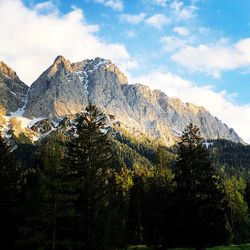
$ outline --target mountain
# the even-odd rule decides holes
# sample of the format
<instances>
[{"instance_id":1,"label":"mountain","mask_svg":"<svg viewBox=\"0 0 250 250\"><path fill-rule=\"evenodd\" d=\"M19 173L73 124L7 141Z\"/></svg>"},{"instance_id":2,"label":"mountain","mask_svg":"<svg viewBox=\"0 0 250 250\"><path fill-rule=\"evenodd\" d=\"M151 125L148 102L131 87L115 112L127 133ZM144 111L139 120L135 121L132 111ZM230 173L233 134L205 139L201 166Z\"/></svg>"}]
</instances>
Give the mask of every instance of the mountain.
<instances>
[{"instance_id":1,"label":"mountain","mask_svg":"<svg viewBox=\"0 0 250 250\"><path fill-rule=\"evenodd\" d=\"M89 102L96 103L100 109L104 109L108 105L110 101L114 101L114 97L124 96L120 87L120 86L127 83L127 79L114 64L107 60L99 58L92 60L87 60L77 63L71 63L60 55L54 62L32 85L29 92L28 101L25 114L28 118L37 117L50 117L57 118L66 115L71 115L81 111ZM119 102L124 102L126 101L120 98ZM116 104L120 106L121 103ZM118 111L117 109L113 111Z\"/></svg>"},{"instance_id":2,"label":"mountain","mask_svg":"<svg viewBox=\"0 0 250 250\"><path fill-rule=\"evenodd\" d=\"M159 90L152 90L141 84L129 84L125 75L109 60L97 58L76 63L72 63L61 56L58 56L53 63L31 86L29 90L24 116L30 119L37 118L48 118L58 122L65 116L72 116L77 113L82 111L86 105L90 102L97 105L103 111L110 116L109 122L116 125L118 129L122 128L139 138L145 136L151 140L155 140L167 145L172 145L177 142L177 137L186 126L191 122L197 125L201 130L204 137L208 139L224 139L231 140L235 142L243 142L233 129L228 128L228 126L212 115L202 107L199 107L189 103L184 103L180 100L176 98L171 98Z\"/></svg>"},{"instance_id":3,"label":"mountain","mask_svg":"<svg viewBox=\"0 0 250 250\"><path fill-rule=\"evenodd\" d=\"M221 167L221 172L228 176L243 176L248 178L249 180L250 172L250 145L243 145L239 143L235 143L231 141L223 140L215 140L217 141L212 141L209 143L209 147L217 166Z\"/></svg>"},{"instance_id":4,"label":"mountain","mask_svg":"<svg viewBox=\"0 0 250 250\"><path fill-rule=\"evenodd\" d=\"M0 113L3 114L9 114L18 110L22 108L25 104L25 98L28 90L28 86L21 81L17 75L16 72L3 62L0 61L0 91L1 95L0 104Z\"/></svg>"}]
</instances>

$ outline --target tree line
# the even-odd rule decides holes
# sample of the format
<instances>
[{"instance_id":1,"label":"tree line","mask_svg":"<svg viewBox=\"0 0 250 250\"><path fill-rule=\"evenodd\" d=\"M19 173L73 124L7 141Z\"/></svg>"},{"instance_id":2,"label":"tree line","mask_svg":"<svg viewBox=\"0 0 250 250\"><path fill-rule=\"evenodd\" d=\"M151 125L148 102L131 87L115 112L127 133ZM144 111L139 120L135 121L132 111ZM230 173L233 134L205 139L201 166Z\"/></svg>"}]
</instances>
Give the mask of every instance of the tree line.
<instances>
[{"instance_id":1,"label":"tree line","mask_svg":"<svg viewBox=\"0 0 250 250\"><path fill-rule=\"evenodd\" d=\"M145 244L156 249L166 249L172 247L193 247L197 249L203 249L210 246L245 243L249 241L250 233L249 222L250 186L247 181L239 177L223 175L215 165L210 153L206 146L198 128L191 124L184 130L177 147L177 156L170 168L170 163L168 155L162 147L158 148L154 166L150 167L137 164L133 169L129 169L122 163L113 165L115 161L114 144L111 128L107 126L105 115L94 106L90 104L83 113L79 114L71 131L71 137L68 141L63 134L45 139L38 148L36 165L27 167L15 161L11 149L3 138L0 138L0 243L5 250L100 250L125 249L129 245Z\"/></svg>"}]
</instances>

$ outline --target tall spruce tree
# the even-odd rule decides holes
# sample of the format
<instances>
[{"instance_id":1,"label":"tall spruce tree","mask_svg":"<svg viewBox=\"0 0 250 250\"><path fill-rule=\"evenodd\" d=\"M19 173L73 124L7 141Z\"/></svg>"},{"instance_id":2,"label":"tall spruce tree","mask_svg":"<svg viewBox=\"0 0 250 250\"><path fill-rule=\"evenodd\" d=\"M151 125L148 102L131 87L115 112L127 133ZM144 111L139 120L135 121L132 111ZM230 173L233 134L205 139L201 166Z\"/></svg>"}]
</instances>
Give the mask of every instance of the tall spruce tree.
<instances>
[{"instance_id":1,"label":"tall spruce tree","mask_svg":"<svg viewBox=\"0 0 250 250\"><path fill-rule=\"evenodd\" d=\"M106 237L105 225L107 221L108 201L108 176L112 154L109 130L106 125L106 116L98 110L95 105L89 104L86 108L85 112L79 115L76 121L76 133L74 138L68 145L68 150L66 159L69 184L68 185L74 198L72 203L75 209L76 214L75 231L74 236L77 243L77 249L96 250L110 249L106 244L105 236Z\"/></svg>"},{"instance_id":2,"label":"tall spruce tree","mask_svg":"<svg viewBox=\"0 0 250 250\"><path fill-rule=\"evenodd\" d=\"M230 236L230 228L226 214L227 208L226 198L222 188L221 180L216 174L212 163L209 156L209 152L204 144L204 141L197 126L190 124L184 131L179 144L178 158L176 162L175 176L175 180L177 184L176 194L177 200L177 226L176 231L177 239L177 243L183 246L194 247L197 249L201 249L210 246L228 243Z\"/></svg>"}]
</instances>

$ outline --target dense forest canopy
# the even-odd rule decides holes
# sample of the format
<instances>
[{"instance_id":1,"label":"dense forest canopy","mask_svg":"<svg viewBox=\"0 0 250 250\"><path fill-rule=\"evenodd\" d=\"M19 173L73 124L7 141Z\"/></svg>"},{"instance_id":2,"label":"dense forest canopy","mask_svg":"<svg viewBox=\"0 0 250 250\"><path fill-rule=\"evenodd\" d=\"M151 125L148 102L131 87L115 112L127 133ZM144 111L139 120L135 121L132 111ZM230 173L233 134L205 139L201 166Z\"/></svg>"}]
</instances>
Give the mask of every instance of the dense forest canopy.
<instances>
[{"instance_id":1,"label":"dense forest canopy","mask_svg":"<svg viewBox=\"0 0 250 250\"><path fill-rule=\"evenodd\" d=\"M1 214L0 227L1 244L7 249L40 250L71 249L102 250L121 249L131 244L144 244L161 249L172 247L193 247L200 249L218 245L249 242L250 233L249 222L250 185L248 181L250 164L250 147L222 140L205 142L202 137L198 128L190 124L183 132L178 144L170 149L150 141L146 137L139 140L124 131L114 131L107 125L105 115L94 106L90 104L83 113L78 115L71 137L60 131L55 131L35 145L20 141L14 151L4 139L0 137L0 210Z\"/></svg>"}]
</instances>

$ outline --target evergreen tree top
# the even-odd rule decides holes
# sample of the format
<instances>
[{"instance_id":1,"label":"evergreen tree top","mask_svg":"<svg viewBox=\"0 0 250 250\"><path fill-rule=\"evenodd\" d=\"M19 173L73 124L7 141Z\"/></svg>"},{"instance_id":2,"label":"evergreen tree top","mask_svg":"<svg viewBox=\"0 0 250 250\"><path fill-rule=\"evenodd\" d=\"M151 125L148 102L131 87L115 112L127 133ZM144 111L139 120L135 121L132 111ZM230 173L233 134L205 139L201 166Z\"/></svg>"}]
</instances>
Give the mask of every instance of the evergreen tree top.
<instances>
[{"instance_id":1,"label":"evergreen tree top","mask_svg":"<svg viewBox=\"0 0 250 250\"><path fill-rule=\"evenodd\" d=\"M200 130L197 126L190 123L185 129L181 137L181 141L178 143L181 147L183 145L190 146L195 146L202 145L204 141L203 136L202 138Z\"/></svg>"}]
</instances>

